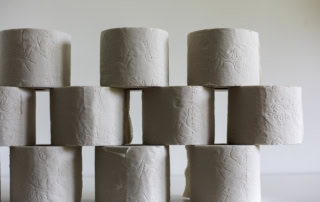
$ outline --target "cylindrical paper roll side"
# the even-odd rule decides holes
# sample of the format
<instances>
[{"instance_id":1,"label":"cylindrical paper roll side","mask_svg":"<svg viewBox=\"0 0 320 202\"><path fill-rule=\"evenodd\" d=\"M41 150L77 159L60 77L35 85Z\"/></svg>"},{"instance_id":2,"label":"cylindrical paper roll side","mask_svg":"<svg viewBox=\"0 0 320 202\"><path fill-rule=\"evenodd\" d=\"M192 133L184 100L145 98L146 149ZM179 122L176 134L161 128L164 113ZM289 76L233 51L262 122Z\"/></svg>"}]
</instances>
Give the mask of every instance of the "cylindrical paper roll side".
<instances>
[{"instance_id":1,"label":"cylindrical paper roll side","mask_svg":"<svg viewBox=\"0 0 320 202\"><path fill-rule=\"evenodd\" d=\"M229 89L228 120L228 144L235 144L298 144L302 143L303 137L303 117L301 97L301 88L297 87L267 86L253 86L249 87L237 87Z\"/></svg>"},{"instance_id":2,"label":"cylindrical paper roll side","mask_svg":"<svg viewBox=\"0 0 320 202\"><path fill-rule=\"evenodd\" d=\"M127 202L132 201L145 201L166 202L170 202L170 163L168 147L162 146L109 146L105 147L96 147L96 202L108 201L112 202L117 201Z\"/></svg>"},{"instance_id":3,"label":"cylindrical paper roll side","mask_svg":"<svg viewBox=\"0 0 320 202\"><path fill-rule=\"evenodd\" d=\"M100 46L100 82L101 86L106 86L124 88L141 88L153 86L168 86L169 82L169 58L168 33L163 30L151 28L116 28L114 29L106 30L101 33Z\"/></svg>"},{"instance_id":4,"label":"cylindrical paper roll side","mask_svg":"<svg viewBox=\"0 0 320 202\"><path fill-rule=\"evenodd\" d=\"M210 146L188 146L190 157L190 195L191 201L198 201L205 202L218 201L237 202L241 201L250 202L257 202L261 201L260 180L260 157L259 148L255 146L242 146L220 145L212 145Z\"/></svg>"},{"instance_id":5,"label":"cylindrical paper roll side","mask_svg":"<svg viewBox=\"0 0 320 202\"><path fill-rule=\"evenodd\" d=\"M90 146L99 145L121 145L129 141L128 133L130 135L129 122L128 100L129 98L125 90L105 87L68 87L66 88L60 88L52 89L50 93L51 99L51 117L52 145L63 145L82 146L86 145Z\"/></svg>"},{"instance_id":6,"label":"cylindrical paper roll side","mask_svg":"<svg viewBox=\"0 0 320 202\"><path fill-rule=\"evenodd\" d=\"M37 88L50 88L70 85L71 59L71 36L62 32L40 29L13 29L11 30L5 30L0 32L0 85L5 86L13 86Z\"/></svg>"},{"instance_id":7,"label":"cylindrical paper roll side","mask_svg":"<svg viewBox=\"0 0 320 202\"><path fill-rule=\"evenodd\" d=\"M36 118L36 98L35 91L30 89L24 89L13 87L0 87L0 117L1 115L0 124L0 146L14 146L35 145L36 141L36 124L35 126Z\"/></svg>"},{"instance_id":8,"label":"cylindrical paper roll side","mask_svg":"<svg viewBox=\"0 0 320 202\"><path fill-rule=\"evenodd\" d=\"M10 147L10 197L11 201L20 202L39 202L48 201L71 202L77 202L81 201L82 189L82 162L81 147L62 147L40 146L36 146L34 147Z\"/></svg>"},{"instance_id":9,"label":"cylindrical paper roll side","mask_svg":"<svg viewBox=\"0 0 320 202\"><path fill-rule=\"evenodd\" d=\"M215 89L195 86L186 86L182 87L164 87L144 89L142 93L143 129L143 140L144 144L152 144L171 145L178 144L182 145L195 144L213 144L214 140L214 90Z\"/></svg>"},{"instance_id":10,"label":"cylindrical paper roll side","mask_svg":"<svg viewBox=\"0 0 320 202\"><path fill-rule=\"evenodd\" d=\"M218 88L227 88L232 86L255 85L260 85L260 71L259 38L258 33L249 30L239 29L226 29L214 29L202 30L190 33L188 36L188 85L212 86Z\"/></svg>"}]
</instances>

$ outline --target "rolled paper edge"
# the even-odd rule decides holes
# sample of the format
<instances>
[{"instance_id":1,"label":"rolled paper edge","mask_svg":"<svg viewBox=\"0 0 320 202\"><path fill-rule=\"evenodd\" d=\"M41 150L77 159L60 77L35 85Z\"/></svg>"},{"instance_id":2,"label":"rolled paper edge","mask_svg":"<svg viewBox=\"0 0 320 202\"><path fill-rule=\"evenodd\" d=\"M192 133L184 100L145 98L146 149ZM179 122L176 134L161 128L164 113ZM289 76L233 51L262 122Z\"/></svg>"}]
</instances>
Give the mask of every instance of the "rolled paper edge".
<instances>
[{"instance_id":1,"label":"rolled paper edge","mask_svg":"<svg viewBox=\"0 0 320 202\"><path fill-rule=\"evenodd\" d=\"M184 191L183 196L184 197L190 198L190 156L189 152L188 147L185 146L186 151L187 155L187 166L184 173L185 175L185 187Z\"/></svg>"}]
</instances>

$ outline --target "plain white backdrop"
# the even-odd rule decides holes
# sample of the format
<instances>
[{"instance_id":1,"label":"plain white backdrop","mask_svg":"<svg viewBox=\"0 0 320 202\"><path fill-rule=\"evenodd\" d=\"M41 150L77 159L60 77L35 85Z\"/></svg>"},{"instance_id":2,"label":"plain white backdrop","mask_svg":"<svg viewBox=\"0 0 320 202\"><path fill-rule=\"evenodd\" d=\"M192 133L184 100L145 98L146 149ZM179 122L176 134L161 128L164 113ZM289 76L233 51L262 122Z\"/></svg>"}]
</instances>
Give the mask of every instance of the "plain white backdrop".
<instances>
[{"instance_id":1,"label":"plain white backdrop","mask_svg":"<svg viewBox=\"0 0 320 202\"><path fill-rule=\"evenodd\" d=\"M123 0L85 0L81 1L71 0L61 0L51 1L47 0L33 1L0 0L0 30L15 28L40 28L55 29L72 34L72 85L99 85L99 48L100 32L109 28L130 26L135 27L152 27L161 28L169 32L170 46L170 85L186 85L187 71L186 61L187 47L186 39L189 32L206 28L230 27L251 29L259 32L261 45L262 79L262 84L289 85L295 85L303 87L303 100L305 131L304 144L295 146L262 146L261 162L263 174L295 173L315 173L320 172L320 136L319 132L320 120L320 77L320 0L245 0L241 1L233 0L224 1L214 0L164 0L160 1L140 0L127 1ZM37 143L48 143L50 135L49 108L48 92L38 92L37 107ZM216 142L221 143L226 141L227 94L221 91L216 94ZM131 93L131 114L133 122L135 143L141 143L141 94L138 90ZM186 162L184 147L172 147L172 174L183 174ZM84 151L84 175L93 176L94 157L92 148L86 147ZM8 176L9 171L8 148L1 148L1 175Z\"/></svg>"}]
</instances>

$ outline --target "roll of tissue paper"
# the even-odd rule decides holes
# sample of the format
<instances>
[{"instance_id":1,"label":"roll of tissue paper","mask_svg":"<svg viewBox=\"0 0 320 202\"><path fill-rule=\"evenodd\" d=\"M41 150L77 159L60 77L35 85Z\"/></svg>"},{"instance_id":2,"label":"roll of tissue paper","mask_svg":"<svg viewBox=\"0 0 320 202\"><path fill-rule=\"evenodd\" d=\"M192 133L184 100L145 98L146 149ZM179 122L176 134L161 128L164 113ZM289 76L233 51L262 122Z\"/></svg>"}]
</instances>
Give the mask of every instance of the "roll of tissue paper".
<instances>
[{"instance_id":1,"label":"roll of tissue paper","mask_svg":"<svg viewBox=\"0 0 320 202\"><path fill-rule=\"evenodd\" d=\"M259 148L255 146L208 145L197 146L187 146L190 157L190 195L191 201L211 202L215 201L234 202L261 202L260 174L260 157Z\"/></svg>"},{"instance_id":2,"label":"roll of tissue paper","mask_svg":"<svg viewBox=\"0 0 320 202\"><path fill-rule=\"evenodd\" d=\"M96 147L95 169L96 189L96 202L130 202L134 201L145 202L170 202L170 169L169 148L165 146L108 146L106 147Z\"/></svg>"},{"instance_id":3,"label":"roll of tissue paper","mask_svg":"<svg viewBox=\"0 0 320 202\"><path fill-rule=\"evenodd\" d=\"M140 88L152 86L168 86L169 80L169 61L168 34L165 30L150 28L116 28L103 31L101 34L100 55L100 82L101 86L106 86L128 88Z\"/></svg>"},{"instance_id":4,"label":"roll of tissue paper","mask_svg":"<svg viewBox=\"0 0 320 202\"><path fill-rule=\"evenodd\" d=\"M143 89L142 96L142 110L143 114L142 118L143 124L143 144L150 144L173 145L204 144L214 144L214 90L215 89L197 86L182 86L178 87L162 87Z\"/></svg>"},{"instance_id":5,"label":"roll of tissue paper","mask_svg":"<svg viewBox=\"0 0 320 202\"><path fill-rule=\"evenodd\" d=\"M72 146L84 146L107 145L120 145L131 142L131 127L129 115L129 92L125 90L106 87L65 87L63 88L59 88L51 89L50 93L51 115L51 122L52 144L61 146L65 145Z\"/></svg>"},{"instance_id":6,"label":"roll of tissue paper","mask_svg":"<svg viewBox=\"0 0 320 202\"><path fill-rule=\"evenodd\" d=\"M253 86L249 87L236 87L229 89L228 120L228 144L255 144L259 145L284 144L300 144L303 140L303 115L302 108L301 87L262 86Z\"/></svg>"},{"instance_id":7,"label":"roll of tissue paper","mask_svg":"<svg viewBox=\"0 0 320 202\"><path fill-rule=\"evenodd\" d=\"M71 40L71 36L65 33L55 31L39 29L15 29L11 30L5 30L0 32L0 86L7 86L31 87L38 88L48 88L66 86L70 86L70 80Z\"/></svg>"},{"instance_id":8,"label":"roll of tissue paper","mask_svg":"<svg viewBox=\"0 0 320 202\"><path fill-rule=\"evenodd\" d=\"M254 85L260 85L260 67L259 44L259 37L257 32L241 29L209 29L207 30L202 30L190 33L188 36L188 85L212 86L218 88L226 88L231 86Z\"/></svg>"},{"instance_id":9,"label":"roll of tissue paper","mask_svg":"<svg viewBox=\"0 0 320 202\"><path fill-rule=\"evenodd\" d=\"M64 147L42 146L36 146L32 147L10 147L10 200L16 202L80 202L82 193L82 160L81 147Z\"/></svg>"},{"instance_id":10,"label":"roll of tissue paper","mask_svg":"<svg viewBox=\"0 0 320 202\"><path fill-rule=\"evenodd\" d=\"M23 89L15 87L0 87L0 146L13 146L36 145L36 139L36 102L35 91L30 89Z\"/></svg>"},{"instance_id":11,"label":"roll of tissue paper","mask_svg":"<svg viewBox=\"0 0 320 202\"><path fill-rule=\"evenodd\" d=\"M187 158L187 166L185 170L185 187L183 195L185 197L189 197L190 199L190 156L188 148L188 146L185 146L186 150Z\"/></svg>"}]
</instances>

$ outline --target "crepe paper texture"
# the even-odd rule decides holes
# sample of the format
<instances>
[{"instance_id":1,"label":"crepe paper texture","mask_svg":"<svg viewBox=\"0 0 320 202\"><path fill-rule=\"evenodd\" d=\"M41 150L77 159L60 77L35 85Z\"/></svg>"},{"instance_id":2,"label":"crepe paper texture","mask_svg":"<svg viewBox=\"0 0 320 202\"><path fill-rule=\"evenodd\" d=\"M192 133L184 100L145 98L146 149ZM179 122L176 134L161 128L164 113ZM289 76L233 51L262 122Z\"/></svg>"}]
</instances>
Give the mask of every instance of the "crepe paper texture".
<instances>
[{"instance_id":1,"label":"crepe paper texture","mask_svg":"<svg viewBox=\"0 0 320 202\"><path fill-rule=\"evenodd\" d=\"M0 87L0 146L16 146L35 145L36 143L36 95L34 90L30 89L25 89L14 87Z\"/></svg>"},{"instance_id":2,"label":"crepe paper texture","mask_svg":"<svg viewBox=\"0 0 320 202\"><path fill-rule=\"evenodd\" d=\"M188 36L188 85L211 86L218 88L227 88L231 86L256 85L260 85L260 71L259 34L253 31L241 29L236 29L225 28L221 29L209 29L192 32Z\"/></svg>"},{"instance_id":3,"label":"crepe paper texture","mask_svg":"<svg viewBox=\"0 0 320 202\"><path fill-rule=\"evenodd\" d=\"M123 89L119 89L106 87L65 87L59 88L51 89L50 94L51 118L51 135L53 145L65 146L85 146L108 145L122 145L131 142L132 136L131 122L129 115L129 91Z\"/></svg>"},{"instance_id":4,"label":"crepe paper texture","mask_svg":"<svg viewBox=\"0 0 320 202\"><path fill-rule=\"evenodd\" d=\"M176 145L201 144L214 144L214 123L214 90L215 89L197 86L181 86L179 87L163 87L147 88L142 90L142 105L143 137L143 144Z\"/></svg>"},{"instance_id":5,"label":"crepe paper texture","mask_svg":"<svg viewBox=\"0 0 320 202\"><path fill-rule=\"evenodd\" d=\"M96 177L95 175L96 202L131 202L135 201L144 202L170 202L170 169L169 148L166 146L107 146L105 147L96 147L95 169Z\"/></svg>"},{"instance_id":6,"label":"crepe paper texture","mask_svg":"<svg viewBox=\"0 0 320 202\"><path fill-rule=\"evenodd\" d=\"M71 69L70 65L71 57L71 35L62 32L40 29L12 29L10 30L5 30L0 32L0 86L32 87L30 88L50 88L70 85L70 73Z\"/></svg>"},{"instance_id":7,"label":"crepe paper texture","mask_svg":"<svg viewBox=\"0 0 320 202\"><path fill-rule=\"evenodd\" d=\"M10 147L10 200L16 202L80 202L82 194L82 156L81 147L64 147L42 146L23 147Z\"/></svg>"},{"instance_id":8,"label":"crepe paper texture","mask_svg":"<svg viewBox=\"0 0 320 202\"><path fill-rule=\"evenodd\" d=\"M100 55L100 82L101 86L105 86L125 88L143 88L153 86L168 86L169 82L169 60L168 33L164 30L152 28L116 28L103 31L101 34Z\"/></svg>"},{"instance_id":9,"label":"crepe paper texture","mask_svg":"<svg viewBox=\"0 0 320 202\"><path fill-rule=\"evenodd\" d=\"M267 86L250 86L248 87L239 87L229 88L228 120L227 139L228 144L245 144L268 145L281 144L279 145L292 144L301 144L303 140L304 127L303 124L303 116L301 92L302 91L300 87Z\"/></svg>"},{"instance_id":10,"label":"crepe paper texture","mask_svg":"<svg viewBox=\"0 0 320 202\"><path fill-rule=\"evenodd\" d=\"M195 146L187 146L190 157L190 197L191 201L212 202L220 201L227 202L261 202L260 169L260 154L258 146L230 145L197 145Z\"/></svg>"}]
</instances>

